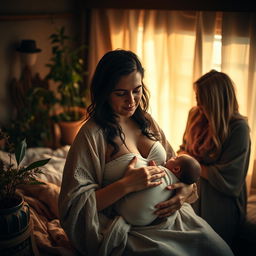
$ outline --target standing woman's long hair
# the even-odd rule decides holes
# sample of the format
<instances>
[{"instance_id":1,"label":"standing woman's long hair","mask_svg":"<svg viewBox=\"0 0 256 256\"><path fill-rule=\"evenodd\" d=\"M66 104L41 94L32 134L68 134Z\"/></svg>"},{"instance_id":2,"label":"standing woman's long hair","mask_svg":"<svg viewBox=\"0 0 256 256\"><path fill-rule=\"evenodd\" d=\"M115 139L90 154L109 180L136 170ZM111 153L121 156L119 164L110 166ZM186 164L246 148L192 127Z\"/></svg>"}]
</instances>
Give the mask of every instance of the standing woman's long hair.
<instances>
[{"instance_id":1,"label":"standing woman's long hair","mask_svg":"<svg viewBox=\"0 0 256 256\"><path fill-rule=\"evenodd\" d=\"M97 66L92 80L90 89L91 97L91 104L87 107L88 115L87 119L91 118L103 129L107 142L114 147L112 154L113 155L118 152L119 146L114 142L115 136L119 136L125 145L125 137L119 124L116 119L116 115L108 102L110 95L119 81L121 77L128 75L133 72L136 71L140 73L143 81L144 74L144 70L136 54L130 51L122 50L114 50L107 53L102 57ZM151 139L156 140L156 136L149 131L150 122L146 117L146 113L149 103L149 93L142 80L142 96L140 104L137 108L132 118L138 125L144 135Z\"/></svg>"},{"instance_id":2,"label":"standing woman's long hair","mask_svg":"<svg viewBox=\"0 0 256 256\"><path fill-rule=\"evenodd\" d=\"M246 118L239 114L239 108L233 83L229 76L223 72L219 72L215 70L211 70L200 78L194 83L194 89L196 94L197 106L193 111L188 121L187 127L183 138L186 142L187 146L187 150L199 160L202 160L205 156L215 159L221 151L223 142L227 139L230 129L230 124L233 119L242 119Z\"/></svg>"}]
</instances>

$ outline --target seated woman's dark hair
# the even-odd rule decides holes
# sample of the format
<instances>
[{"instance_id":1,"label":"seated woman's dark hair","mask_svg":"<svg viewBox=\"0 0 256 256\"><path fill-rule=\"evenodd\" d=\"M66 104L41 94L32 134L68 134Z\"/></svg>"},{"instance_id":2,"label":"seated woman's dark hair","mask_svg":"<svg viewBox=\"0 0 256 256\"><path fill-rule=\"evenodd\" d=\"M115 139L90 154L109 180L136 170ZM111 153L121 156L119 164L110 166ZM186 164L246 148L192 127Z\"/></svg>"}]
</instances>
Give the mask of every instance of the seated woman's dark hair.
<instances>
[{"instance_id":1,"label":"seated woman's dark hair","mask_svg":"<svg viewBox=\"0 0 256 256\"><path fill-rule=\"evenodd\" d=\"M144 70L136 54L130 51L122 50L119 49L108 52L102 57L97 66L92 80L90 89L91 95L91 104L87 107L88 114L88 118L92 118L103 130L107 141L114 149L111 155L113 155L118 152L119 146L114 141L115 136L119 136L125 145L125 138L120 126L116 120L116 116L108 102L111 93L115 88L121 77L128 75L133 72L136 71L140 73L143 81L144 74ZM140 105L137 108L132 118L138 125L144 135L153 140L157 140L157 136L149 131L150 122L145 115L148 108L149 93L142 80L142 97Z\"/></svg>"}]
</instances>

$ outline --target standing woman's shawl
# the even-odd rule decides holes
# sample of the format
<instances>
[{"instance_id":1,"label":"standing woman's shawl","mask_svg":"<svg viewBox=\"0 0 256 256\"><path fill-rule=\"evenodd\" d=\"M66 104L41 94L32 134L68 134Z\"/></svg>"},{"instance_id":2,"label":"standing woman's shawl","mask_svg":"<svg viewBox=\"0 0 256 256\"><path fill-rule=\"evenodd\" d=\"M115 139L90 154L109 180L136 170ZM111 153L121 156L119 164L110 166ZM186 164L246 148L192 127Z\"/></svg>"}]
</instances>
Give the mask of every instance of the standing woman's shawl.
<instances>
[{"instance_id":1,"label":"standing woman's shawl","mask_svg":"<svg viewBox=\"0 0 256 256\"><path fill-rule=\"evenodd\" d=\"M103 173L105 169L105 161L106 143L101 129L91 119L83 125L78 134L69 151L64 169L61 190L59 198L59 211L61 224L68 236L73 246L83 255L93 256L146 255L183 255L187 256L196 255L211 255L226 256L233 255L229 248L209 226L206 222L194 214L192 208L189 204L184 203L181 209L175 213L177 218L163 218L158 224L141 227L131 226L124 221L123 217L119 216L109 218L101 212L97 212L95 194L95 190L101 188L103 179ZM160 141L168 152L168 157L174 154L173 150L166 140L164 134L152 119L152 131L158 131L160 137ZM176 219L171 222L170 219Z\"/></svg>"}]
</instances>

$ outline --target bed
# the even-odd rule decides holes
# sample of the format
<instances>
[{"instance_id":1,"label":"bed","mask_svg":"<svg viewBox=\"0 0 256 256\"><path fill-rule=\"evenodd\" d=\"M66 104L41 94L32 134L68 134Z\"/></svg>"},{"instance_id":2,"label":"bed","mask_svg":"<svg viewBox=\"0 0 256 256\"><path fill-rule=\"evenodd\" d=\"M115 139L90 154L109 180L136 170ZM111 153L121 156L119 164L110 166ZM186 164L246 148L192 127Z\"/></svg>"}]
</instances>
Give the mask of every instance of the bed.
<instances>
[{"instance_id":1,"label":"bed","mask_svg":"<svg viewBox=\"0 0 256 256\"><path fill-rule=\"evenodd\" d=\"M42 167L43 173L39 174L37 178L45 183L44 185L24 185L20 187L17 192L22 194L25 201L30 205L30 215L31 223L33 248L35 256L54 255L70 256L75 254L64 231L60 225L58 215L58 198L61 182L63 169L65 161L69 148L69 146L65 146L55 150L48 148L31 148L27 149L23 164L26 165L37 160L51 158L51 159L46 166ZM0 151L0 158L6 162L9 162L9 157L6 152Z\"/></svg>"},{"instance_id":2,"label":"bed","mask_svg":"<svg viewBox=\"0 0 256 256\"><path fill-rule=\"evenodd\" d=\"M252 194L248 197L247 212L247 216L246 221L242 228L241 228L239 236L237 240L237 256L248 256L255 255L256 253L256 194Z\"/></svg>"},{"instance_id":3,"label":"bed","mask_svg":"<svg viewBox=\"0 0 256 256\"><path fill-rule=\"evenodd\" d=\"M58 216L58 198L61 182L63 169L66 157L70 146L65 146L55 150L48 148L28 148L23 163L25 165L34 161L47 158L51 158L48 164L43 167L43 173L38 175L38 179L42 180L46 185L25 185L19 188L18 192L23 194L25 201L29 202L32 222L32 235L36 246L35 253L36 256L53 255L70 256L75 254L63 229L61 228ZM256 252L256 247L255 243L256 239L256 195L249 195L248 202L247 221L241 230L237 248L238 252L237 255L252 255L252 252ZM0 151L0 158L7 162L9 159L7 152Z\"/></svg>"}]
</instances>

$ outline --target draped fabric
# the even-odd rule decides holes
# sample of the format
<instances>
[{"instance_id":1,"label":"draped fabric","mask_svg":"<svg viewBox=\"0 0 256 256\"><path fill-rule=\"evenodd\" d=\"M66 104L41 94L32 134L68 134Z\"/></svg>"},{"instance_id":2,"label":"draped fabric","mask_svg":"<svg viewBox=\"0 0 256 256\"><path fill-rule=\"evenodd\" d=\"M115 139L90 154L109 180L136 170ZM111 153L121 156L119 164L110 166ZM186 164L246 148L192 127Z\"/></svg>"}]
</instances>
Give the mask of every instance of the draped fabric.
<instances>
[{"instance_id":1,"label":"draped fabric","mask_svg":"<svg viewBox=\"0 0 256 256\"><path fill-rule=\"evenodd\" d=\"M256 171L253 165L256 160L256 111L256 85L255 78L256 64L256 21L255 14L247 13L226 13L208 12L185 11L109 9L92 9L91 18L89 57L89 76L91 77L98 61L107 51L119 48L134 51L139 57L145 69L145 83L151 92L150 105L150 112L164 131L173 148L177 150L182 141L182 136L185 129L188 111L195 103L195 98L193 90L193 82L203 74L214 68L227 73L235 83L241 114L248 116L251 131L252 147L250 166L247 179L249 187L253 186L256 190L256 181L252 182L252 176L256 177ZM222 36L222 47L219 53L220 65L216 64L216 32Z\"/></svg>"}]
</instances>

